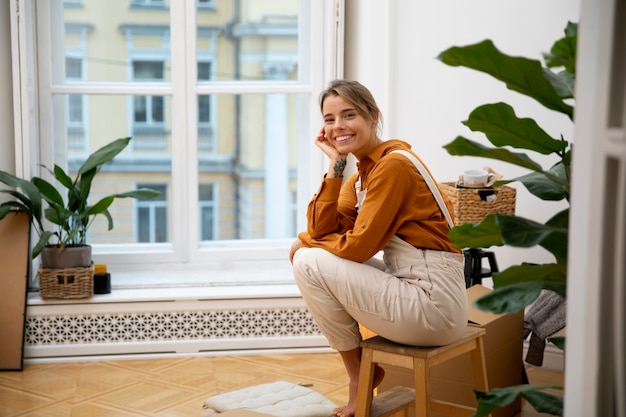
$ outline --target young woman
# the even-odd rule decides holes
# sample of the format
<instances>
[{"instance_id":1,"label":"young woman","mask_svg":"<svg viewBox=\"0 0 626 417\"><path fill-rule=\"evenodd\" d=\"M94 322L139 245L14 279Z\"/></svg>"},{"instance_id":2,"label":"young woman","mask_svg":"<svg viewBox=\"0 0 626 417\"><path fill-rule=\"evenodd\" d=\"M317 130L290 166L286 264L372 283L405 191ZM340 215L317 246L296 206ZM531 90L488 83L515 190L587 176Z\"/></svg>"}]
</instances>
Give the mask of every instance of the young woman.
<instances>
[{"instance_id":1,"label":"young woman","mask_svg":"<svg viewBox=\"0 0 626 417\"><path fill-rule=\"evenodd\" d=\"M421 346L434 346L452 343L460 337L467 324L467 302L463 269L463 256L448 238L449 224L423 177L412 160L395 150L412 152L408 143L398 140L381 141L377 131L382 124L381 113L370 91L356 81L336 80L320 96L320 105L324 122L315 139L315 143L330 159L330 165L319 189L309 204L307 214L307 231L300 233L289 252L295 279L310 312L332 348L339 352L350 380L348 404L335 410L337 417L350 417L354 416L361 356L359 324L388 339L399 343ZM344 181L343 173L349 153L357 158L357 172ZM374 378L375 387L383 379L384 371L377 366ZM374 256L382 250L384 255L382 260ZM446 199L447 211L452 212L452 207Z\"/></svg>"}]
</instances>

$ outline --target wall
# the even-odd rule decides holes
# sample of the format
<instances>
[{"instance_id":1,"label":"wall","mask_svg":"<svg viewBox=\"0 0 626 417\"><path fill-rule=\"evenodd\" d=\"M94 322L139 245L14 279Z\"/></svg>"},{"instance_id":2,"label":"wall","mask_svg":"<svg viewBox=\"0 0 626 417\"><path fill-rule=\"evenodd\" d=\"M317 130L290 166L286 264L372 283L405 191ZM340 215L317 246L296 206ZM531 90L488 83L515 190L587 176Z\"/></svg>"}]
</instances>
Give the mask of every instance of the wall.
<instances>
[{"instance_id":1,"label":"wall","mask_svg":"<svg viewBox=\"0 0 626 417\"><path fill-rule=\"evenodd\" d=\"M372 0L346 0L346 52L345 77L361 81L371 89L382 108L385 122L383 139L395 137L408 141L427 164L438 181L454 181L463 170L477 167L490 166L510 178L527 173L514 166L480 158L451 156L441 147L460 135L488 144L483 135L474 133L460 123L479 105L503 100L513 106L519 117L532 117L553 137L563 136L572 141L573 125L566 116L547 110L532 100L509 90L500 82L482 73L461 67L449 67L435 58L449 47L473 44L488 38L504 53L536 59L549 50L555 40L561 37L568 21L578 21L579 1L561 0L545 1L447 0L433 2L406 0L383 2ZM517 214L543 222L566 206L563 202L555 203L542 202L528 193L522 185L518 183ZM524 249L494 248L500 269L519 263L521 259L533 262L552 262L552 255L540 248ZM557 161L531 156L547 167Z\"/></svg>"},{"instance_id":2,"label":"wall","mask_svg":"<svg viewBox=\"0 0 626 417\"><path fill-rule=\"evenodd\" d=\"M12 86L11 54L10 19L10 0L0 0L0 91L6 92L0 96L0 169L11 172L15 172L15 151L13 121L13 105ZM5 196L0 196L0 201L6 200Z\"/></svg>"}]
</instances>

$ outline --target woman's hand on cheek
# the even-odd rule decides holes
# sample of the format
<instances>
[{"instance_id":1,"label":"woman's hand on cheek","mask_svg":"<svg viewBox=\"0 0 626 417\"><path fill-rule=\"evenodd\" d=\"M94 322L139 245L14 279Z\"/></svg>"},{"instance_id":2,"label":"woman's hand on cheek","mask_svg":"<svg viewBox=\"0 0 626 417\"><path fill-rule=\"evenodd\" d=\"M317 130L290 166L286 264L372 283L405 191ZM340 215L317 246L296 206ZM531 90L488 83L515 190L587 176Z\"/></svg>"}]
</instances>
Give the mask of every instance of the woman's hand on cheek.
<instances>
[{"instance_id":1,"label":"woman's hand on cheek","mask_svg":"<svg viewBox=\"0 0 626 417\"><path fill-rule=\"evenodd\" d=\"M322 127L315 138L315 142L316 146L321 149L324 154L328 156L332 160L345 159L345 155L342 155L334 146L330 139L326 136L324 127Z\"/></svg>"}]
</instances>

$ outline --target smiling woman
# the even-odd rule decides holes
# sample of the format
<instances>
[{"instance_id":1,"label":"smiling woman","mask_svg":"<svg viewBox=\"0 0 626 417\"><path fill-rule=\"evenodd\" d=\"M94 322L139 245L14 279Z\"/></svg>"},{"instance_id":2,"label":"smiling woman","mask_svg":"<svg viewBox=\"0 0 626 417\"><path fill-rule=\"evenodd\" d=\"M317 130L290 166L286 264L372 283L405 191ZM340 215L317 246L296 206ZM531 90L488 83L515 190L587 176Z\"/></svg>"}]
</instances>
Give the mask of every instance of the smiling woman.
<instances>
[{"instance_id":1,"label":"smiling woman","mask_svg":"<svg viewBox=\"0 0 626 417\"><path fill-rule=\"evenodd\" d=\"M454 342L460 338L467 325L467 302L461 252L449 239L451 204L442 197L428 171L413 152L409 144L399 140L382 141L376 130L382 115L370 91L357 81L334 80L319 97L324 123L313 142L330 160L329 169L308 207L306 231L299 234L290 251L296 282L311 314L332 348L339 351L350 379L349 403L336 409L335 414L341 417L354 417L361 358L361 325L382 336L398 343L420 346L438 346ZM342 177L348 153L357 157L358 171L344 181ZM382 381L385 371L377 365L374 375L374 387ZM383 251L383 261L374 256Z\"/></svg>"}]
</instances>

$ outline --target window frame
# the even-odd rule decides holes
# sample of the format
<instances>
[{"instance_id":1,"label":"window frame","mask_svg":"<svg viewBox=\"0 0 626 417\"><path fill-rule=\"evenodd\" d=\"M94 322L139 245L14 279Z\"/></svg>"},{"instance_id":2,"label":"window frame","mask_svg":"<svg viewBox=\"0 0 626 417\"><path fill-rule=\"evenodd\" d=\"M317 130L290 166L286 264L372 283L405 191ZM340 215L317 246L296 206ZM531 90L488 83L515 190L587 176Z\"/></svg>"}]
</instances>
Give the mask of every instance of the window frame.
<instances>
[{"instance_id":1,"label":"window frame","mask_svg":"<svg viewBox=\"0 0 626 417\"><path fill-rule=\"evenodd\" d=\"M114 94L145 95L148 89L152 95L160 95L185 102L185 106L172 106L172 129L192 139L187 143L174 143L172 153L172 170L184 173L172 180L171 209L175 216L197 219L187 229L173 228L169 243L154 245L135 244L129 245L93 245L94 256L114 270L120 267L147 270L164 263L183 268L190 264L209 270L216 267L234 269L243 264L249 269L249 262L260 259L278 265L283 265L293 238L199 242L198 215L198 196L197 167L186 162L189 156L187 147L195 147L197 139L197 96L225 93L242 94L301 94L310 111L301 115L303 123L299 123L298 179L297 183L298 231L305 228L304 214L308 201L317 188L325 170L327 161L320 152L315 152L311 134L320 121L317 99L319 93L329 81L342 76L343 10L344 0L299 0L307 12L300 13L299 28L311 34L309 39L299 35L298 42L309 42L299 47L299 81L279 82L261 82L245 81L196 83L196 65L181 65L172 68L171 80L167 82L146 82L136 86L125 83L88 84L79 82L67 83L62 80L53 80L49 56L60 51L52 48L64 44L51 33L48 16L62 9L62 0L39 2L35 0L17 0L24 3L33 14L38 27L31 31L23 26L12 28L12 32L19 42L34 44L36 37L38 55L27 61L18 58L20 73L32 83L35 78L38 91L32 97L22 95L15 105L16 110L26 118L25 110L36 104L39 110L34 121L35 129L21 129L16 137L16 148L32 150L21 155L24 167L29 167L28 174L46 176L46 172L38 168L42 164L48 165L55 154L53 143L37 133L51 127L53 97L60 94ZM185 2L183 7L170 7L171 41L173 45L185 44L186 48L171 48L171 61L184 62L186 53L196 50L196 26L194 18L197 8L195 2ZM196 94L179 95L187 88L193 88ZM181 178L196 178L185 183ZM18 8L11 7L15 18ZM189 80L194 80L195 86L189 87ZM322 56L328 58L319 63Z\"/></svg>"}]
</instances>

